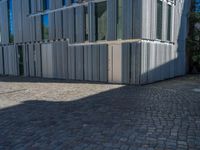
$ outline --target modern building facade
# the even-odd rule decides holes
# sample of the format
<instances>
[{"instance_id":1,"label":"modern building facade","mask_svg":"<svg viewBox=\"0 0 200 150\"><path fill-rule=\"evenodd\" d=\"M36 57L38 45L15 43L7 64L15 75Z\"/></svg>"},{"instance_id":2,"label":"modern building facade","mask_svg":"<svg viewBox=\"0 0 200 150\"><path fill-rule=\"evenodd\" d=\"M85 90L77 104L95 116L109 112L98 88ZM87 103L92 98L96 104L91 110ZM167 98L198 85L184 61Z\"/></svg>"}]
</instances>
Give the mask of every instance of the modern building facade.
<instances>
[{"instance_id":1,"label":"modern building facade","mask_svg":"<svg viewBox=\"0 0 200 150\"><path fill-rule=\"evenodd\" d=\"M186 74L186 60L185 43L187 35L188 15L190 4L190 0L0 0L0 75L9 75L51 78L96 81L114 83L137 84L144 84L171 78Z\"/></svg>"}]
</instances>

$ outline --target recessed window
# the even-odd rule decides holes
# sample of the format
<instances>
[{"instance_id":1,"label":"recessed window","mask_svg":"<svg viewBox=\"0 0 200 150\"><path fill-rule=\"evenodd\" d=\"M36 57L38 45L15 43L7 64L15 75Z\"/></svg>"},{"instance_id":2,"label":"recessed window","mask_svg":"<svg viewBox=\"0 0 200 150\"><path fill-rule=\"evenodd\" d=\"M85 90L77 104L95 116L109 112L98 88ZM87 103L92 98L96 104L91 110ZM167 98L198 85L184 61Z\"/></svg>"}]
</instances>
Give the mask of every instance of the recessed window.
<instances>
[{"instance_id":1,"label":"recessed window","mask_svg":"<svg viewBox=\"0 0 200 150\"><path fill-rule=\"evenodd\" d=\"M96 24L96 40L104 40L106 39L107 25L107 10L106 1L101 2L97 3L96 2L95 8Z\"/></svg>"},{"instance_id":2,"label":"recessed window","mask_svg":"<svg viewBox=\"0 0 200 150\"><path fill-rule=\"evenodd\" d=\"M117 0L117 39L122 39L122 0Z\"/></svg>"},{"instance_id":3,"label":"recessed window","mask_svg":"<svg viewBox=\"0 0 200 150\"><path fill-rule=\"evenodd\" d=\"M167 40L170 41L171 40L171 36L172 30L171 32L172 22L172 6L170 5L168 5L168 27L167 36Z\"/></svg>"},{"instance_id":4,"label":"recessed window","mask_svg":"<svg viewBox=\"0 0 200 150\"><path fill-rule=\"evenodd\" d=\"M85 8L85 40L88 41L89 33L89 23L88 25L89 22L88 9L87 5Z\"/></svg>"},{"instance_id":5,"label":"recessed window","mask_svg":"<svg viewBox=\"0 0 200 150\"><path fill-rule=\"evenodd\" d=\"M31 5L31 0L29 0L29 14L33 13L32 12Z\"/></svg>"},{"instance_id":6,"label":"recessed window","mask_svg":"<svg viewBox=\"0 0 200 150\"><path fill-rule=\"evenodd\" d=\"M8 14L9 20L8 18L9 24L9 42L12 43L14 42L14 36L13 21L13 6L12 8L13 4L12 0L9 0L8 3Z\"/></svg>"},{"instance_id":7,"label":"recessed window","mask_svg":"<svg viewBox=\"0 0 200 150\"><path fill-rule=\"evenodd\" d=\"M78 0L72 0L72 3L78 3L80 1Z\"/></svg>"},{"instance_id":8,"label":"recessed window","mask_svg":"<svg viewBox=\"0 0 200 150\"><path fill-rule=\"evenodd\" d=\"M49 8L49 0L43 0L43 10L48 10Z\"/></svg>"},{"instance_id":9,"label":"recessed window","mask_svg":"<svg viewBox=\"0 0 200 150\"><path fill-rule=\"evenodd\" d=\"M49 24L48 15L46 14L47 15L42 15L42 38L44 39L48 39L49 35Z\"/></svg>"},{"instance_id":10,"label":"recessed window","mask_svg":"<svg viewBox=\"0 0 200 150\"><path fill-rule=\"evenodd\" d=\"M163 11L162 10L162 5L163 7L162 1L158 0L157 1L157 39L162 39L162 15Z\"/></svg>"},{"instance_id":11,"label":"recessed window","mask_svg":"<svg viewBox=\"0 0 200 150\"><path fill-rule=\"evenodd\" d=\"M63 6L66 6L67 4L67 0L62 0Z\"/></svg>"}]
</instances>

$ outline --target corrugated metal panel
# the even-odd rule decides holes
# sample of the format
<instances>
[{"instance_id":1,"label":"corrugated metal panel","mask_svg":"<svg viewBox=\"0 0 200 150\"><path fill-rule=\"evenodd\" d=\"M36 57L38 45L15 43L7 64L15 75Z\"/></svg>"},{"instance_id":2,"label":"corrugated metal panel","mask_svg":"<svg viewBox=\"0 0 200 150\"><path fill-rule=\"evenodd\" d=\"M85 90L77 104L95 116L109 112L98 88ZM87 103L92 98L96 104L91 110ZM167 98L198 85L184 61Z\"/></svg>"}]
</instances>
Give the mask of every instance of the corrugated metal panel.
<instances>
[{"instance_id":1,"label":"corrugated metal panel","mask_svg":"<svg viewBox=\"0 0 200 150\"><path fill-rule=\"evenodd\" d=\"M75 23L76 22L75 26L76 24L76 28L75 32L76 30L75 36L76 42L84 42L85 40L85 32L84 17L84 6L78 6L80 7L76 7L75 12L75 21L76 19Z\"/></svg>"},{"instance_id":2,"label":"corrugated metal panel","mask_svg":"<svg viewBox=\"0 0 200 150\"><path fill-rule=\"evenodd\" d=\"M74 52L76 52L75 47L71 46L70 46L68 50L68 71L69 79L75 79L76 70L75 66L76 68L76 62L75 57L76 53Z\"/></svg>"},{"instance_id":3,"label":"corrugated metal panel","mask_svg":"<svg viewBox=\"0 0 200 150\"><path fill-rule=\"evenodd\" d=\"M36 69L36 76L38 77L42 77L42 64L41 49L41 45L38 43L36 43L34 47L35 48L36 56L36 61L35 59L36 63L35 61Z\"/></svg>"},{"instance_id":4,"label":"corrugated metal panel","mask_svg":"<svg viewBox=\"0 0 200 150\"><path fill-rule=\"evenodd\" d=\"M98 45L92 45L92 56L93 54L92 59L92 65L93 63L92 69L93 73L92 74L92 80L95 81L100 81L100 72L99 74L100 70L100 46Z\"/></svg>"},{"instance_id":5,"label":"corrugated metal panel","mask_svg":"<svg viewBox=\"0 0 200 150\"><path fill-rule=\"evenodd\" d=\"M53 56L52 49L52 44L42 44L41 47L42 65L42 77L48 78L52 78L54 77L53 74L53 58L52 60Z\"/></svg>"},{"instance_id":6,"label":"corrugated metal panel","mask_svg":"<svg viewBox=\"0 0 200 150\"><path fill-rule=\"evenodd\" d=\"M131 39L133 36L133 0L123 0L123 39Z\"/></svg>"},{"instance_id":7,"label":"corrugated metal panel","mask_svg":"<svg viewBox=\"0 0 200 150\"><path fill-rule=\"evenodd\" d=\"M4 48L0 47L0 75L3 75L4 74L4 70L3 67L4 69L3 64L3 49Z\"/></svg>"},{"instance_id":8,"label":"corrugated metal panel","mask_svg":"<svg viewBox=\"0 0 200 150\"><path fill-rule=\"evenodd\" d=\"M55 23L56 35L56 39L61 39L62 37L62 31L63 33L62 28L62 12L60 11L56 11L55 14Z\"/></svg>"},{"instance_id":9,"label":"corrugated metal panel","mask_svg":"<svg viewBox=\"0 0 200 150\"><path fill-rule=\"evenodd\" d=\"M131 55L130 51L131 53L130 48L130 43L123 43L122 46L122 82L128 84L130 83L130 75L131 69L130 71L131 59L130 61L131 56L129 55Z\"/></svg>"},{"instance_id":10,"label":"corrugated metal panel","mask_svg":"<svg viewBox=\"0 0 200 150\"><path fill-rule=\"evenodd\" d=\"M49 13L48 17L49 19L49 40L54 40L55 38L55 14L53 13Z\"/></svg>"},{"instance_id":11,"label":"corrugated metal panel","mask_svg":"<svg viewBox=\"0 0 200 150\"><path fill-rule=\"evenodd\" d=\"M41 16L37 16L35 17L36 21L36 28L35 33L36 31L36 39L37 41L41 41L42 40L42 36L41 25L42 27L41 20Z\"/></svg>"},{"instance_id":12,"label":"corrugated metal panel","mask_svg":"<svg viewBox=\"0 0 200 150\"><path fill-rule=\"evenodd\" d=\"M74 15L75 11L74 8L69 8L68 11L68 27L69 39L70 43L76 42L75 41L75 13Z\"/></svg>"},{"instance_id":13,"label":"corrugated metal panel","mask_svg":"<svg viewBox=\"0 0 200 150\"><path fill-rule=\"evenodd\" d=\"M8 9L7 1L2 1L0 4L0 14L2 14L0 18L1 19L0 24L1 22L1 31L5 31L1 33L2 35L1 34L2 38L1 36L2 40L2 44L8 44L9 42L9 30L8 26L9 28L8 23L8 12L7 7Z\"/></svg>"},{"instance_id":14,"label":"corrugated metal panel","mask_svg":"<svg viewBox=\"0 0 200 150\"><path fill-rule=\"evenodd\" d=\"M95 25L95 4L91 2L88 3L88 7L89 21L89 42L93 42L96 40L95 31L96 33L95 28L96 28Z\"/></svg>"},{"instance_id":15,"label":"corrugated metal panel","mask_svg":"<svg viewBox=\"0 0 200 150\"><path fill-rule=\"evenodd\" d=\"M84 69L83 71L84 65L84 53L83 46L76 46L76 68L75 66L76 70L76 79L79 80L83 80L84 79L83 74L84 76Z\"/></svg>"},{"instance_id":16,"label":"corrugated metal panel","mask_svg":"<svg viewBox=\"0 0 200 150\"><path fill-rule=\"evenodd\" d=\"M108 80L108 46L106 45L100 45L100 81L103 82L107 82Z\"/></svg>"},{"instance_id":17,"label":"corrugated metal panel","mask_svg":"<svg viewBox=\"0 0 200 150\"><path fill-rule=\"evenodd\" d=\"M113 40L117 39L117 31L116 33L117 29L117 1L109 0L107 2L107 17L108 15L107 20L108 18L107 25L108 28L107 33L107 40Z\"/></svg>"}]
</instances>

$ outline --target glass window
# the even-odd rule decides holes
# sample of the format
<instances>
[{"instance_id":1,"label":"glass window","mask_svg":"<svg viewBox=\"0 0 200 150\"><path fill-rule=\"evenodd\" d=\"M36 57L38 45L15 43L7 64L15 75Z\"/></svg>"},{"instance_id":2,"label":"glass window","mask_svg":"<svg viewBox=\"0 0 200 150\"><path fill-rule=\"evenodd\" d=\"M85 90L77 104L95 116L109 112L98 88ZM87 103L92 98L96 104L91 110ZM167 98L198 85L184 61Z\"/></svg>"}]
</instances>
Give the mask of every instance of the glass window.
<instances>
[{"instance_id":1,"label":"glass window","mask_svg":"<svg viewBox=\"0 0 200 150\"><path fill-rule=\"evenodd\" d=\"M32 12L31 7L31 0L29 0L29 14L33 13Z\"/></svg>"},{"instance_id":2,"label":"glass window","mask_svg":"<svg viewBox=\"0 0 200 150\"><path fill-rule=\"evenodd\" d=\"M78 0L72 0L72 3L78 3L80 1Z\"/></svg>"},{"instance_id":3,"label":"glass window","mask_svg":"<svg viewBox=\"0 0 200 150\"><path fill-rule=\"evenodd\" d=\"M43 0L43 10L48 10L49 8L49 0Z\"/></svg>"},{"instance_id":4,"label":"glass window","mask_svg":"<svg viewBox=\"0 0 200 150\"><path fill-rule=\"evenodd\" d=\"M42 38L44 39L48 39L49 33L49 24L48 15L46 14L47 15L43 15L42 18Z\"/></svg>"},{"instance_id":5,"label":"glass window","mask_svg":"<svg viewBox=\"0 0 200 150\"><path fill-rule=\"evenodd\" d=\"M101 2L97 3L96 2L95 8L96 24L96 40L104 40L106 39L107 25L107 10L106 1Z\"/></svg>"},{"instance_id":6,"label":"glass window","mask_svg":"<svg viewBox=\"0 0 200 150\"><path fill-rule=\"evenodd\" d=\"M88 6L86 6L85 9L85 40L88 41L89 33L89 23L88 25L89 21L88 10Z\"/></svg>"},{"instance_id":7,"label":"glass window","mask_svg":"<svg viewBox=\"0 0 200 150\"><path fill-rule=\"evenodd\" d=\"M0 44L1 42L1 32L2 34L1 29L1 23L0 26Z\"/></svg>"},{"instance_id":8,"label":"glass window","mask_svg":"<svg viewBox=\"0 0 200 150\"><path fill-rule=\"evenodd\" d=\"M162 39L162 1L158 0L157 1L157 39Z\"/></svg>"},{"instance_id":9,"label":"glass window","mask_svg":"<svg viewBox=\"0 0 200 150\"><path fill-rule=\"evenodd\" d=\"M63 6L66 6L67 4L67 0L62 0Z\"/></svg>"},{"instance_id":10,"label":"glass window","mask_svg":"<svg viewBox=\"0 0 200 150\"><path fill-rule=\"evenodd\" d=\"M118 0L117 7L117 39L122 39L122 0Z\"/></svg>"},{"instance_id":11,"label":"glass window","mask_svg":"<svg viewBox=\"0 0 200 150\"><path fill-rule=\"evenodd\" d=\"M13 6L12 8L13 5L12 0L9 0L8 3L8 14L9 20L8 18L9 24L9 42L12 43L14 42L14 37L13 22Z\"/></svg>"},{"instance_id":12,"label":"glass window","mask_svg":"<svg viewBox=\"0 0 200 150\"><path fill-rule=\"evenodd\" d=\"M168 5L168 27L167 36L167 40L170 41L171 39L171 34L172 20L172 6L170 5Z\"/></svg>"}]
</instances>

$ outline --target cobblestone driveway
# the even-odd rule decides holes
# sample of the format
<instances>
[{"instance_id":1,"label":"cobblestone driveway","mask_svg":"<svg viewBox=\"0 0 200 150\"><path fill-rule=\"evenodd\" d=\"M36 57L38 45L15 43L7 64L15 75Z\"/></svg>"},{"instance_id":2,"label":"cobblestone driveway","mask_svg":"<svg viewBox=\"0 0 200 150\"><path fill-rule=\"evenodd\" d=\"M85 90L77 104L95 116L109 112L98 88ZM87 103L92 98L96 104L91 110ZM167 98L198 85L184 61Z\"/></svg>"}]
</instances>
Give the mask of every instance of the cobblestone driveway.
<instances>
[{"instance_id":1,"label":"cobblestone driveway","mask_svg":"<svg viewBox=\"0 0 200 150\"><path fill-rule=\"evenodd\" d=\"M200 150L200 76L189 76L180 78L143 86L131 86L79 83L73 83L57 80L33 79L29 79L6 77L0 77L0 150L8 149L45 150L51 149L82 150L159 150L167 149L169 150L178 149L183 150L187 149L192 150Z\"/></svg>"}]
</instances>

